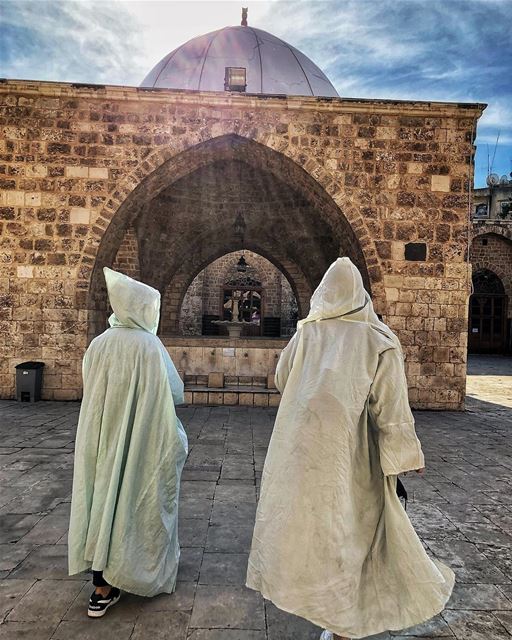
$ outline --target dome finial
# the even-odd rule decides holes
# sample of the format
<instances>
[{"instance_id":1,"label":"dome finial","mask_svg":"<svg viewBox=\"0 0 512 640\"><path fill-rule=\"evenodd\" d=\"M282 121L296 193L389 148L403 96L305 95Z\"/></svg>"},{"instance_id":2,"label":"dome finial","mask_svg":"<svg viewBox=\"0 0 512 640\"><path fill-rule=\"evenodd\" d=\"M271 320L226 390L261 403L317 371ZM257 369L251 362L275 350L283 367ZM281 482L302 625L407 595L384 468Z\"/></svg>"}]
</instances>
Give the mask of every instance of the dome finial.
<instances>
[{"instance_id":1,"label":"dome finial","mask_svg":"<svg viewBox=\"0 0 512 640\"><path fill-rule=\"evenodd\" d=\"M248 8L242 8L242 17L241 26L248 26L247 18L248 12Z\"/></svg>"}]
</instances>

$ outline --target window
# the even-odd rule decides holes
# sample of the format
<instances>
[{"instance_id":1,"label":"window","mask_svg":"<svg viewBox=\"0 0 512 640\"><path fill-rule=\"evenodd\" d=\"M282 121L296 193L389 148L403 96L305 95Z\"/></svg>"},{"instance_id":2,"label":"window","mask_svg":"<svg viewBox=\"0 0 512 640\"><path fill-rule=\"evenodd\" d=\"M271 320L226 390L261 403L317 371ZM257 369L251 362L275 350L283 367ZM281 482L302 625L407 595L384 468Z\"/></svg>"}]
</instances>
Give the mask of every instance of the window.
<instances>
[{"instance_id":1,"label":"window","mask_svg":"<svg viewBox=\"0 0 512 640\"><path fill-rule=\"evenodd\" d=\"M425 261L427 253L427 247L425 243L407 243L405 246L405 260L410 261Z\"/></svg>"},{"instance_id":2,"label":"window","mask_svg":"<svg viewBox=\"0 0 512 640\"><path fill-rule=\"evenodd\" d=\"M474 219L484 219L489 217L489 215L487 203L479 203L475 205L474 215Z\"/></svg>"},{"instance_id":3,"label":"window","mask_svg":"<svg viewBox=\"0 0 512 640\"><path fill-rule=\"evenodd\" d=\"M500 218L504 219L508 218L512 218L512 200L504 200L499 203L500 208L499 210L499 214Z\"/></svg>"},{"instance_id":4,"label":"window","mask_svg":"<svg viewBox=\"0 0 512 640\"><path fill-rule=\"evenodd\" d=\"M245 92L247 84L246 79L246 68L240 67L225 67L225 80L224 87L226 91L234 91Z\"/></svg>"}]
</instances>

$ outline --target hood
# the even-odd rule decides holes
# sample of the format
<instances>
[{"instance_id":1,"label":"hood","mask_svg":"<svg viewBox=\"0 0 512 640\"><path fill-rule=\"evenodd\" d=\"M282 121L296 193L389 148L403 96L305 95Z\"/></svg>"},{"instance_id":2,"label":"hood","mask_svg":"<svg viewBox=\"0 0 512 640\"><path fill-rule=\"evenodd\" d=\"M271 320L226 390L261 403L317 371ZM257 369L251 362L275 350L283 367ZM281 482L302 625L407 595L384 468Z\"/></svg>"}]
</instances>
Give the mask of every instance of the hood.
<instances>
[{"instance_id":1,"label":"hood","mask_svg":"<svg viewBox=\"0 0 512 640\"><path fill-rule=\"evenodd\" d=\"M331 318L342 317L347 320L363 322L370 324L390 338L395 341L395 336L386 324L380 321L373 308L370 296L364 288L363 282L360 272L347 256L338 259L329 267L311 298L310 311L307 317L298 323L298 328L309 322Z\"/></svg>"},{"instance_id":2,"label":"hood","mask_svg":"<svg viewBox=\"0 0 512 640\"><path fill-rule=\"evenodd\" d=\"M103 271L105 277L110 303L114 313L109 318L109 324L113 327L121 327L141 329L156 334L159 322L160 304L160 292L146 284L137 281L123 274L108 268L104 267Z\"/></svg>"}]
</instances>

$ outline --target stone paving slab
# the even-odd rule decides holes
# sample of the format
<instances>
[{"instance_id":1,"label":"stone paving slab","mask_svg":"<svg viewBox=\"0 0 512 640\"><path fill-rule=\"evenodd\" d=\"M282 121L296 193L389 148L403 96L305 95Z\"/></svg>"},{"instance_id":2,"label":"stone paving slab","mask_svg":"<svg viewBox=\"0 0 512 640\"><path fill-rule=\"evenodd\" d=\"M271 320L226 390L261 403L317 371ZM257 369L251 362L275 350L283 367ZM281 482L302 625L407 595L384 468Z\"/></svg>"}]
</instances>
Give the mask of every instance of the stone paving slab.
<instances>
[{"instance_id":1,"label":"stone paving slab","mask_svg":"<svg viewBox=\"0 0 512 640\"><path fill-rule=\"evenodd\" d=\"M101 636L130 640L317 640L320 630L306 621L281 611L243 586L262 468L276 409L236 407L184 407L179 410L189 436L190 452L183 476L180 510L181 560L176 594L147 599L127 593L102 621L87 619L86 606L92 588L87 574L67 576L67 533L73 465L73 443L80 403L43 402L32 405L3 400L0 406L0 640L96 640ZM372 636L372 640L405 640L427 638L455 638L459 640L500 640L512 637L512 358L471 358L466 413L416 411L417 426L427 457L426 475L407 474L404 480L411 496L407 511L428 552L452 566L458 580L445 612L428 622L408 630Z\"/></svg>"}]
</instances>

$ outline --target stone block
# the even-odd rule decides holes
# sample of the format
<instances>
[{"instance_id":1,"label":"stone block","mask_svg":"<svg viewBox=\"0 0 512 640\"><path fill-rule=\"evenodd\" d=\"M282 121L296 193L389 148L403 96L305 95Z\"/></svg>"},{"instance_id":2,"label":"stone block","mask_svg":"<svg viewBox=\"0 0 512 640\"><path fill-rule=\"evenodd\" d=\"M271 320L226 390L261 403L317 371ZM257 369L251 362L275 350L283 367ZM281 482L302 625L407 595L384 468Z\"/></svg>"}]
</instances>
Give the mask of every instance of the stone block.
<instances>
[{"instance_id":1,"label":"stone block","mask_svg":"<svg viewBox=\"0 0 512 640\"><path fill-rule=\"evenodd\" d=\"M387 288L386 291L386 298L388 302L394 302L398 301L399 297L399 289L395 288Z\"/></svg>"},{"instance_id":2,"label":"stone block","mask_svg":"<svg viewBox=\"0 0 512 640\"><path fill-rule=\"evenodd\" d=\"M47 167L43 164L35 164L33 165L27 165L25 175L29 178L35 178L46 177L48 172Z\"/></svg>"},{"instance_id":3,"label":"stone block","mask_svg":"<svg viewBox=\"0 0 512 640\"><path fill-rule=\"evenodd\" d=\"M37 622L44 620L46 624L58 623L63 617L70 605L81 590L84 582L71 580L45 580L36 582L30 590L19 600L14 608L8 616L8 621ZM48 595L50 589L53 595L50 603L48 600Z\"/></svg>"},{"instance_id":4,"label":"stone block","mask_svg":"<svg viewBox=\"0 0 512 640\"><path fill-rule=\"evenodd\" d=\"M199 585L197 590L192 617L190 621L190 628L218 628L227 629L231 628L261 630L265 629L265 620L263 602L260 594L242 587L209 585Z\"/></svg>"},{"instance_id":5,"label":"stone block","mask_svg":"<svg viewBox=\"0 0 512 640\"><path fill-rule=\"evenodd\" d=\"M12 206L24 206L25 202L25 192L21 191L7 191L5 195L5 204Z\"/></svg>"},{"instance_id":6,"label":"stone block","mask_svg":"<svg viewBox=\"0 0 512 640\"><path fill-rule=\"evenodd\" d=\"M34 267L32 266L18 266L17 269L17 274L18 278L33 278L34 276Z\"/></svg>"},{"instance_id":7,"label":"stone block","mask_svg":"<svg viewBox=\"0 0 512 640\"><path fill-rule=\"evenodd\" d=\"M438 192L450 192L450 176L446 175L431 175L431 191Z\"/></svg>"},{"instance_id":8,"label":"stone block","mask_svg":"<svg viewBox=\"0 0 512 640\"><path fill-rule=\"evenodd\" d=\"M29 192L25 193L25 198L24 200L25 206L32 207L37 207L41 206L41 193L39 192Z\"/></svg>"},{"instance_id":9,"label":"stone block","mask_svg":"<svg viewBox=\"0 0 512 640\"><path fill-rule=\"evenodd\" d=\"M82 224L87 225L90 221L90 211L88 208L76 207L72 207L70 213L70 222L73 224Z\"/></svg>"},{"instance_id":10,"label":"stone block","mask_svg":"<svg viewBox=\"0 0 512 640\"><path fill-rule=\"evenodd\" d=\"M193 392L193 404L201 405L205 405L208 404L208 393L206 392Z\"/></svg>"},{"instance_id":11,"label":"stone block","mask_svg":"<svg viewBox=\"0 0 512 640\"><path fill-rule=\"evenodd\" d=\"M300 638L302 640L318 640L322 630L318 627L303 618L287 613L279 609L269 602L266 605L267 628L268 640L296 640ZM379 634L374 640L388 640L386 637L382 638Z\"/></svg>"},{"instance_id":12,"label":"stone block","mask_svg":"<svg viewBox=\"0 0 512 640\"><path fill-rule=\"evenodd\" d=\"M403 261L405 256L405 242L393 241L391 244L391 254L392 260Z\"/></svg>"},{"instance_id":13,"label":"stone block","mask_svg":"<svg viewBox=\"0 0 512 640\"><path fill-rule=\"evenodd\" d=\"M89 175L89 168L86 166L65 166L65 177L74 178L87 178Z\"/></svg>"},{"instance_id":14,"label":"stone block","mask_svg":"<svg viewBox=\"0 0 512 640\"><path fill-rule=\"evenodd\" d=\"M108 179L108 170L107 168L99 167L89 167L89 178L92 179Z\"/></svg>"},{"instance_id":15,"label":"stone block","mask_svg":"<svg viewBox=\"0 0 512 640\"><path fill-rule=\"evenodd\" d=\"M422 174L424 170L424 166L420 163L414 162L408 162L407 165L407 172L410 174Z\"/></svg>"},{"instance_id":16,"label":"stone block","mask_svg":"<svg viewBox=\"0 0 512 640\"><path fill-rule=\"evenodd\" d=\"M222 405L223 403L223 398L224 394L221 392L209 392L208 395L208 404L213 405Z\"/></svg>"},{"instance_id":17,"label":"stone block","mask_svg":"<svg viewBox=\"0 0 512 640\"><path fill-rule=\"evenodd\" d=\"M252 393L239 393L239 403L240 405L249 406L253 406L254 402L254 394Z\"/></svg>"},{"instance_id":18,"label":"stone block","mask_svg":"<svg viewBox=\"0 0 512 640\"><path fill-rule=\"evenodd\" d=\"M244 586L247 570L247 566L248 554L220 553L204 553L199 579L199 584L214 585L225 585Z\"/></svg>"},{"instance_id":19,"label":"stone block","mask_svg":"<svg viewBox=\"0 0 512 640\"><path fill-rule=\"evenodd\" d=\"M275 380L275 374L268 374L267 377L267 381L266 388L269 389L276 389Z\"/></svg>"},{"instance_id":20,"label":"stone block","mask_svg":"<svg viewBox=\"0 0 512 640\"><path fill-rule=\"evenodd\" d=\"M254 396L254 406L263 407L268 407L269 403L269 394L265 393L255 393Z\"/></svg>"},{"instance_id":21,"label":"stone block","mask_svg":"<svg viewBox=\"0 0 512 640\"><path fill-rule=\"evenodd\" d=\"M51 640L54 636L56 627L56 623L49 623L45 621L35 622L11 622L7 621L0 625L0 640ZM74 639L78 636L73 635Z\"/></svg>"},{"instance_id":22,"label":"stone block","mask_svg":"<svg viewBox=\"0 0 512 640\"><path fill-rule=\"evenodd\" d=\"M279 394L271 394L269 397L269 406L272 407L278 407L280 403L281 395Z\"/></svg>"},{"instance_id":23,"label":"stone block","mask_svg":"<svg viewBox=\"0 0 512 640\"><path fill-rule=\"evenodd\" d=\"M239 393L225 393L227 392L223 393L223 401L224 405L228 405L232 406L238 404L239 397Z\"/></svg>"},{"instance_id":24,"label":"stone block","mask_svg":"<svg viewBox=\"0 0 512 640\"><path fill-rule=\"evenodd\" d=\"M224 372L210 372L208 375L208 388L224 388Z\"/></svg>"}]
</instances>

